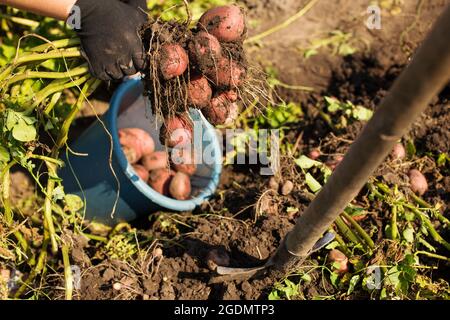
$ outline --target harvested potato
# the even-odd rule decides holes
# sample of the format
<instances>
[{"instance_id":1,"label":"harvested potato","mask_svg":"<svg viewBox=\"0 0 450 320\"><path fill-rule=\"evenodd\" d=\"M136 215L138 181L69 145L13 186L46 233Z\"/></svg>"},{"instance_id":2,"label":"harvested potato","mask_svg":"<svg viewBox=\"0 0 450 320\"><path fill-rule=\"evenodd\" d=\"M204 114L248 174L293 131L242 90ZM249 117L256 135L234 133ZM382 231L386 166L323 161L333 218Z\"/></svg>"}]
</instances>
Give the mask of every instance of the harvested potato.
<instances>
[{"instance_id":1,"label":"harvested potato","mask_svg":"<svg viewBox=\"0 0 450 320\"><path fill-rule=\"evenodd\" d=\"M133 169L135 170L137 174L142 180L147 182L149 178L149 171L143 166L138 164L134 164L136 165L133 165Z\"/></svg>"},{"instance_id":2,"label":"harvested potato","mask_svg":"<svg viewBox=\"0 0 450 320\"><path fill-rule=\"evenodd\" d=\"M179 147L192 143L193 129L191 124L187 118L178 116L173 116L165 119L165 124L162 128L161 133L161 141L164 145L167 141L167 145L170 147Z\"/></svg>"},{"instance_id":3,"label":"harvested potato","mask_svg":"<svg viewBox=\"0 0 450 320\"><path fill-rule=\"evenodd\" d=\"M167 169L168 167L168 156L167 152L163 151L157 151L143 157L142 160L142 164L145 168L146 170L151 171L159 169Z\"/></svg>"},{"instance_id":4,"label":"harvested potato","mask_svg":"<svg viewBox=\"0 0 450 320\"><path fill-rule=\"evenodd\" d=\"M200 109L208 106L210 102L212 95L212 89L207 80L204 76L198 75L193 77L192 77L189 83L188 88L188 95L189 103L195 107Z\"/></svg>"},{"instance_id":5,"label":"harvested potato","mask_svg":"<svg viewBox=\"0 0 450 320\"><path fill-rule=\"evenodd\" d=\"M159 169L150 172L149 181L149 185L156 191L161 194L166 196L170 196L170 186L172 179L173 178L175 174L173 171L166 169Z\"/></svg>"},{"instance_id":6,"label":"harvested potato","mask_svg":"<svg viewBox=\"0 0 450 320\"><path fill-rule=\"evenodd\" d=\"M213 35L220 41L227 42L232 42L240 40L243 36L245 31L245 19L243 11L237 5L229 5L225 6L220 6L209 10L203 14L199 21L198 25L200 30L206 30Z\"/></svg>"},{"instance_id":7,"label":"harvested potato","mask_svg":"<svg viewBox=\"0 0 450 320\"><path fill-rule=\"evenodd\" d=\"M172 150L172 155L171 159L173 164L174 169L178 172L182 172L190 176L194 175L197 169L197 165L195 163L195 157L194 152L189 149L191 148L176 148Z\"/></svg>"},{"instance_id":8,"label":"harvested potato","mask_svg":"<svg viewBox=\"0 0 450 320\"><path fill-rule=\"evenodd\" d=\"M420 171L416 169L411 169L413 170L410 170L408 175L410 180L410 186L412 191L418 195L421 196L427 192L428 188L428 183L425 177Z\"/></svg>"},{"instance_id":9,"label":"harvested potato","mask_svg":"<svg viewBox=\"0 0 450 320\"><path fill-rule=\"evenodd\" d=\"M177 172L173 177L173 178L170 183L169 192L172 197L178 200L186 200L190 198L191 190L191 188L190 177L186 174L182 172Z\"/></svg>"},{"instance_id":10,"label":"harvested potato","mask_svg":"<svg viewBox=\"0 0 450 320\"><path fill-rule=\"evenodd\" d=\"M140 151L142 155L146 155L152 153L155 149L155 144L153 138L145 130L138 128L125 128L119 130L119 139L124 140L131 139L135 139L140 145Z\"/></svg>"},{"instance_id":11,"label":"harvested potato","mask_svg":"<svg viewBox=\"0 0 450 320\"><path fill-rule=\"evenodd\" d=\"M335 268L335 272L340 273L344 273L348 272L349 268L348 267L348 259L345 255L345 254L340 251L336 249L332 249L334 250L331 250L328 256L328 260L332 263Z\"/></svg>"},{"instance_id":12,"label":"harvested potato","mask_svg":"<svg viewBox=\"0 0 450 320\"><path fill-rule=\"evenodd\" d=\"M187 53L180 45L176 44L166 44L161 47L159 54L159 67L162 75L165 80L169 80L181 75L186 71L189 63L189 58Z\"/></svg>"}]
</instances>

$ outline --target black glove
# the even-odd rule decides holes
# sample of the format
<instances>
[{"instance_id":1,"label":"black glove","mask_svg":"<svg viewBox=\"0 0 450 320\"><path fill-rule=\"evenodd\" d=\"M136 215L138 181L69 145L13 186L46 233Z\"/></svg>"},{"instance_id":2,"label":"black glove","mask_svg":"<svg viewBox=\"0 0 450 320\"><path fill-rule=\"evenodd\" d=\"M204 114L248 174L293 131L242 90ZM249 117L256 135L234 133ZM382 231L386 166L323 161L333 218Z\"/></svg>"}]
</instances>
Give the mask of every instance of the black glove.
<instances>
[{"instance_id":1,"label":"black glove","mask_svg":"<svg viewBox=\"0 0 450 320\"><path fill-rule=\"evenodd\" d=\"M84 56L88 61L91 73L98 78L104 80L121 79L125 76L134 74L140 70L144 69L146 64L145 53L141 38L138 33L140 28L147 20L147 15L144 11L147 9L146 0L78 0L75 5L80 8L81 20L81 28L75 30L80 38L82 49Z\"/></svg>"}]
</instances>

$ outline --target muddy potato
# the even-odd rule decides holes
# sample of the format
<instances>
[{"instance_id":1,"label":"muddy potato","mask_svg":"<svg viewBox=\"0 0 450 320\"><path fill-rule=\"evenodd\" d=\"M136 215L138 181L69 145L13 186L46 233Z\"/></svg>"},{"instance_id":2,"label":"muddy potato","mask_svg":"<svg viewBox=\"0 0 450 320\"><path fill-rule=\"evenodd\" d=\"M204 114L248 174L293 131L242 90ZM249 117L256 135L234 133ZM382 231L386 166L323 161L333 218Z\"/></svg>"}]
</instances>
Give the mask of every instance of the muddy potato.
<instances>
[{"instance_id":1,"label":"muddy potato","mask_svg":"<svg viewBox=\"0 0 450 320\"><path fill-rule=\"evenodd\" d=\"M230 101L225 93L220 93L220 94L212 98L209 106L203 109L203 113L210 123L214 125L219 125L230 124L236 120L239 114L238 105Z\"/></svg>"},{"instance_id":2,"label":"muddy potato","mask_svg":"<svg viewBox=\"0 0 450 320\"><path fill-rule=\"evenodd\" d=\"M334 250L331 250L328 256L328 259L333 265L336 269L335 271L338 273L344 273L348 272L348 259L345 255L345 254L340 251L336 249L332 249Z\"/></svg>"},{"instance_id":3,"label":"muddy potato","mask_svg":"<svg viewBox=\"0 0 450 320\"><path fill-rule=\"evenodd\" d=\"M148 182L151 187L156 191L161 194L166 196L170 196L170 190L169 192L171 182L174 175L175 175L173 171L166 169L160 169L152 171L151 170Z\"/></svg>"},{"instance_id":4,"label":"muddy potato","mask_svg":"<svg viewBox=\"0 0 450 320\"><path fill-rule=\"evenodd\" d=\"M189 46L189 51L191 59L199 66L202 71L209 66L213 66L218 59L222 57L222 48L219 42L216 37L209 33L204 31L200 31L193 39Z\"/></svg>"},{"instance_id":5,"label":"muddy potato","mask_svg":"<svg viewBox=\"0 0 450 320\"><path fill-rule=\"evenodd\" d=\"M175 171L184 173L190 176L194 175L197 169L197 165L195 163L195 157L194 152L189 149L191 148L174 148L172 151L172 156L171 158Z\"/></svg>"},{"instance_id":6,"label":"muddy potato","mask_svg":"<svg viewBox=\"0 0 450 320\"><path fill-rule=\"evenodd\" d=\"M241 86L243 83L246 73L245 69L241 66L234 60L231 60L227 58L222 58L218 60L216 65L208 69L205 73L214 85L220 88L235 88Z\"/></svg>"},{"instance_id":7,"label":"muddy potato","mask_svg":"<svg viewBox=\"0 0 450 320\"><path fill-rule=\"evenodd\" d=\"M186 118L178 116L173 116L165 119L165 123L161 129L161 143L163 144L167 143L169 147L180 147L191 143L192 141L193 132L192 123Z\"/></svg>"},{"instance_id":8,"label":"muddy potato","mask_svg":"<svg viewBox=\"0 0 450 320\"><path fill-rule=\"evenodd\" d=\"M200 109L205 107L209 105L212 95L212 90L207 79L204 76L199 75L192 77L189 83L188 88L188 95L189 103L195 107Z\"/></svg>"},{"instance_id":9,"label":"muddy potato","mask_svg":"<svg viewBox=\"0 0 450 320\"><path fill-rule=\"evenodd\" d=\"M136 165L133 165L133 169L135 170L137 175L144 181L148 181L149 177L149 171L143 166L138 164L134 164Z\"/></svg>"},{"instance_id":10,"label":"muddy potato","mask_svg":"<svg viewBox=\"0 0 450 320\"><path fill-rule=\"evenodd\" d=\"M143 157L141 161L146 170L151 171L159 169L167 169L168 167L168 156L167 152L163 151L157 151Z\"/></svg>"},{"instance_id":11,"label":"muddy potato","mask_svg":"<svg viewBox=\"0 0 450 320\"><path fill-rule=\"evenodd\" d=\"M213 35L220 41L227 42L233 42L241 39L245 31L245 19L243 11L237 5L229 5L225 6L220 6L209 10L203 14L199 21L199 30L206 30Z\"/></svg>"},{"instance_id":12,"label":"muddy potato","mask_svg":"<svg viewBox=\"0 0 450 320\"><path fill-rule=\"evenodd\" d=\"M411 169L413 170L410 170L408 175L410 180L410 186L412 191L418 195L421 196L427 192L428 188L428 183L425 177L420 171L416 169Z\"/></svg>"},{"instance_id":13,"label":"muddy potato","mask_svg":"<svg viewBox=\"0 0 450 320\"><path fill-rule=\"evenodd\" d=\"M236 102L237 101L239 96L238 95L237 91L232 89L230 90L224 92L224 93L229 101L234 102Z\"/></svg>"},{"instance_id":14,"label":"muddy potato","mask_svg":"<svg viewBox=\"0 0 450 320\"><path fill-rule=\"evenodd\" d=\"M210 106L206 108L204 108L203 112L205 116L212 125L222 125L226 122L228 115L228 107L229 101L223 96L212 97Z\"/></svg>"},{"instance_id":15,"label":"muddy potato","mask_svg":"<svg viewBox=\"0 0 450 320\"><path fill-rule=\"evenodd\" d=\"M186 200L190 198L191 190L191 186L190 177L186 174L182 172L177 172L173 177L173 178L170 183L169 192L172 197L178 200Z\"/></svg>"},{"instance_id":16,"label":"muddy potato","mask_svg":"<svg viewBox=\"0 0 450 320\"><path fill-rule=\"evenodd\" d=\"M176 44L166 44L161 47L159 54L159 67L162 75L165 80L172 79L183 74L187 69L189 62L189 58L187 53L180 45Z\"/></svg>"}]
</instances>

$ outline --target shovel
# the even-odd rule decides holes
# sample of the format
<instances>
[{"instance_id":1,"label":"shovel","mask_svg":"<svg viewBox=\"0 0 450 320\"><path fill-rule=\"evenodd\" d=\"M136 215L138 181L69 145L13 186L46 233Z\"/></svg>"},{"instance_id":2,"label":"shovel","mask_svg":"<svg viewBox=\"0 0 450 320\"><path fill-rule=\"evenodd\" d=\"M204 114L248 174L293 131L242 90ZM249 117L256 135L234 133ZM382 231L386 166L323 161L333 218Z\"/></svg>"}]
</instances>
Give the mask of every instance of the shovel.
<instances>
[{"instance_id":1,"label":"shovel","mask_svg":"<svg viewBox=\"0 0 450 320\"><path fill-rule=\"evenodd\" d=\"M252 268L233 268L217 267L217 276L211 278L210 283L247 279L271 271L271 276L281 278L297 267L313 252L318 250L328 243L331 236L324 233L344 209L358 194L372 174L388 155L397 141L401 138L408 128L426 108L432 99L443 89L450 79L450 4L438 20L409 65L396 81L388 94L377 109L374 115L357 138L344 158L322 189L303 214L299 217L293 230L285 237L275 253L263 266Z\"/></svg>"}]
</instances>

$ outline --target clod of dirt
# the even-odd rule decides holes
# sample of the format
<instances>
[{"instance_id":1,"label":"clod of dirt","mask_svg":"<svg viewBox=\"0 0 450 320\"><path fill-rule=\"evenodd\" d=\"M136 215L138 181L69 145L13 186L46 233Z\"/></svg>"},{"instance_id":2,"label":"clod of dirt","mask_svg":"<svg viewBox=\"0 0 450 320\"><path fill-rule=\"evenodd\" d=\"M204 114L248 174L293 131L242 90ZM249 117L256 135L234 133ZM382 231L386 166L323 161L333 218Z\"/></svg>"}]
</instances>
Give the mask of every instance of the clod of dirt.
<instances>
[{"instance_id":1,"label":"clod of dirt","mask_svg":"<svg viewBox=\"0 0 450 320\"><path fill-rule=\"evenodd\" d=\"M269 186L272 190L277 191L279 190L279 184L276 178L275 177L271 177L269 180Z\"/></svg>"}]
</instances>

